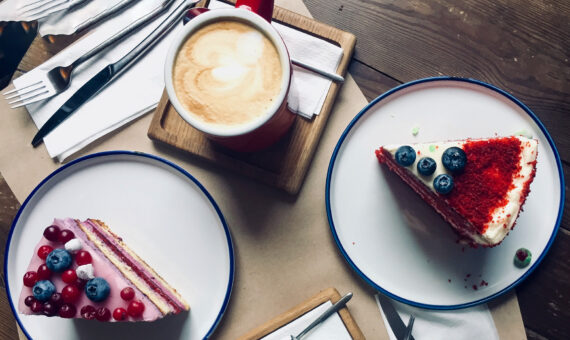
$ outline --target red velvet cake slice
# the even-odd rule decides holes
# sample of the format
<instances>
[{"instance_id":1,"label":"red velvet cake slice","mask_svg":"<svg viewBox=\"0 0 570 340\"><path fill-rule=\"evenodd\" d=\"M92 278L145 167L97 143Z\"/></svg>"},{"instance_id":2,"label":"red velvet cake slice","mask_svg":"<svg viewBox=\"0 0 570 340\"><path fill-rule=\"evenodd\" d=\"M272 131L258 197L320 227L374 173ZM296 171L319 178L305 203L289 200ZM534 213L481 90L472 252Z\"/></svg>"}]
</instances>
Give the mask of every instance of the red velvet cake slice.
<instances>
[{"instance_id":1,"label":"red velvet cake slice","mask_svg":"<svg viewBox=\"0 0 570 340\"><path fill-rule=\"evenodd\" d=\"M473 246L481 245L488 247L499 245L513 227L530 190L530 185L535 177L538 140L518 136L472 139L457 141L403 145L385 145L375 151L378 160L398 175L410 186L446 220L460 236L462 240Z\"/></svg>"},{"instance_id":2,"label":"red velvet cake slice","mask_svg":"<svg viewBox=\"0 0 570 340\"><path fill-rule=\"evenodd\" d=\"M33 315L59 316L65 318L75 318L96 319L100 321L154 321L170 314L176 314L188 310L189 306L175 289L163 279L102 222L91 218L83 222L69 218L56 220L45 229L42 238L36 247L31 261L23 278L23 285L18 305L19 313Z\"/></svg>"}]
</instances>

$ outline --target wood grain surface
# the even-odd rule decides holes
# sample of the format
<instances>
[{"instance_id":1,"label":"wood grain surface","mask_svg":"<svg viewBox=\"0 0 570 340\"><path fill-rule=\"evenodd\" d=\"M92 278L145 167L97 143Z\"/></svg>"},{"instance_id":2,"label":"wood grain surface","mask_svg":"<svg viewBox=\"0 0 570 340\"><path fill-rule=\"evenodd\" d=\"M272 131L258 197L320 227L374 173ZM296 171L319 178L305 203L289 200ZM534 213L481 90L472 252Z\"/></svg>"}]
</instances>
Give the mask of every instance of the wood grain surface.
<instances>
[{"instance_id":1,"label":"wood grain surface","mask_svg":"<svg viewBox=\"0 0 570 340\"><path fill-rule=\"evenodd\" d=\"M349 71L369 101L394 86L419 78L444 75L476 78L504 89L525 103L542 121L550 133L561 156L565 179L570 173L570 42L570 0L541 0L537 1L501 0L303 0L316 20L356 35L357 43ZM548 254L538 269L516 288L528 339L570 339L570 219L567 193L560 230ZM12 220L19 205L0 175L0 241L4 244ZM21 71L26 71L45 60L59 48L37 38L19 66ZM3 290L0 294L0 339L17 338L14 321Z\"/></svg>"}]
</instances>

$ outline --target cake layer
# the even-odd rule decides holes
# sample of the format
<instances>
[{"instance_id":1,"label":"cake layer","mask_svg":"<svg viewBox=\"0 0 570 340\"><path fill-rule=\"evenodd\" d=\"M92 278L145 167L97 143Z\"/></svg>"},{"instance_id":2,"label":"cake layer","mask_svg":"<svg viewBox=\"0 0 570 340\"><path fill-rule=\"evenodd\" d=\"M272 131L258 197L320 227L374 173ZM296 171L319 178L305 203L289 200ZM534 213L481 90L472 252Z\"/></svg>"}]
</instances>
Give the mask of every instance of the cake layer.
<instances>
[{"instance_id":1,"label":"cake layer","mask_svg":"<svg viewBox=\"0 0 570 340\"><path fill-rule=\"evenodd\" d=\"M402 145L385 145L375 152L379 161L386 164L405 181L429 203L462 235L471 239L473 243L489 246L498 245L513 227L528 193L535 174L538 141L520 136L487 138L486 139L409 144L416 154L415 161L407 166L400 165L395 159L396 152ZM443 152L453 146L464 150L467 159L465 168L457 173L452 173L442 163ZM450 193L444 195L437 192L433 184L436 177L443 174L452 176L454 186ZM436 164L435 173L426 176L419 173L417 164L424 156L434 160Z\"/></svg>"}]
</instances>

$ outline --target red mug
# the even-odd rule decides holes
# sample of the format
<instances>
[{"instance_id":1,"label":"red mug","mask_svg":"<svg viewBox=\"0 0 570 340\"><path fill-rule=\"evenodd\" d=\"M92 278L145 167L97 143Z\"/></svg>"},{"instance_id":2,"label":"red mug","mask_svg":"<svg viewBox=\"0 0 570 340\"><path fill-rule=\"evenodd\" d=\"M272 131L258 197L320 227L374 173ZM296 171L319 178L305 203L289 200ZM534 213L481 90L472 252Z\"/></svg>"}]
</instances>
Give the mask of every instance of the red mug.
<instances>
[{"instance_id":1,"label":"red mug","mask_svg":"<svg viewBox=\"0 0 570 340\"><path fill-rule=\"evenodd\" d=\"M287 109L287 96L291 82L292 68L288 52L279 34L270 23L273 10L273 1L253 0L237 0L235 8L214 10L196 9L190 11L195 17L184 26L179 34L174 40L167 55L165 70L165 79L166 91L173 106L180 116L193 127L206 134L208 138L230 149L243 152L251 152L264 149L274 144L288 132L296 116ZM207 68L195 71L188 65L188 74L177 71L183 66L177 66L177 58L182 58L178 65L185 63L185 44L194 35L208 25L227 21L244 23L263 35L275 48L276 53L271 58L272 68L279 77L270 77L266 75L260 80L246 82L239 78L242 73L247 75L250 69L256 75L263 72L251 68L258 64L249 59L246 69L236 62L236 71L230 71L228 76L216 77L215 71L227 68L227 64L233 67L234 59L220 58L225 64L218 67L214 58L206 58ZM205 79L230 79L228 84L217 82L202 86L203 97L199 97L195 78L185 76L193 73ZM251 106L256 108L250 112L263 112L259 115L239 121L238 117L249 112ZM215 106L211 116L199 116L197 111ZM198 102L196 111L184 104L185 100L192 102L211 100L211 103ZM221 117L237 121L230 123L216 121L215 110L219 111ZM261 100L269 104L260 109L254 103ZM269 89L275 89L267 102L265 96ZM215 49L217 44L213 43L199 45ZM259 98L252 95L258 88L262 90ZM188 90L180 90L186 83L190 84ZM255 98L250 106L246 99L251 97ZM224 54L228 44L221 44ZM254 84L270 84L270 86L254 86ZM249 48L245 53L258 50ZM233 93L229 92L235 84ZM215 97L219 91L220 97Z\"/></svg>"}]
</instances>

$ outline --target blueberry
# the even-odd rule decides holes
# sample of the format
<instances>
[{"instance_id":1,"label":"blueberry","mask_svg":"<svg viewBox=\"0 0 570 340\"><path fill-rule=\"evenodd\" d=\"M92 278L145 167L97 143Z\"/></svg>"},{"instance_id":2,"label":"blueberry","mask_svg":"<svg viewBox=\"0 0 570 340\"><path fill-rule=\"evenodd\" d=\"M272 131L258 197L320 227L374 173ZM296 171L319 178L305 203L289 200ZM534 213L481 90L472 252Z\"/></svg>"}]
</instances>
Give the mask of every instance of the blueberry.
<instances>
[{"instance_id":1,"label":"blueberry","mask_svg":"<svg viewBox=\"0 0 570 340\"><path fill-rule=\"evenodd\" d=\"M440 174L434 179L433 184L434 187L437 192L441 194L447 194L452 190L454 185L453 180L453 179L450 175L444 174Z\"/></svg>"},{"instance_id":2,"label":"blueberry","mask_svg":"<svg viewBox=\"0 0 570 340\"><path fill-rule=\"evenodd\" d=\"M110 287L106 280L100 277L96 277L88 281L85 287L85 293L89 299L95 302L100 302L106 299L110 292Z\"/></svg>"},{"instance_id":3,"label":"blueberry","mask_svg":"<svg viewBox=\"0 0 570 340\"><path fill-rule=\"evenodd\" d=\"M43 280L36 282L32 289L33 294L37 301L45 301L49 300L52 295L53 294L54 294L56 290L54 285L51 281L47 280Z\"/></svg>"},{"instance_id":4,"label":"blueberry","mask_svg":"<svg viewBox=\"0 0 570 340\"><path fill-rule=\"evenodd\" d=\"M55 249L49 253L46 259L46 264L48 269L54 272L62 272L68 268L69 268L72 262L72 258L69 252L64 249Z\"/></svg>"},{"instance_id":5,"label":"blueberry","mask_svg":"<svg viewBox=\"0 0 570 340\"><path fill-rule=\"evenodd\" d=\"M419 173L423 175L428 176L434 173L436 169L437 164L436 164L435 160L429 157L423 157L418 161L417 165L417 169Z\"/></svg>"},{"instance_id":6,"label":"blueberry","mask_svg":"<svg viewBox=\"0 0 570 340\"><path fill-rule=\"evenodd\" d=\"M403 166L408 166L413 164L416 158L415 150L411 147L406 145L402 146L396 151L395 156L397 163Z\"/></svg>"},{"instance_id":7,"label":"blueberry","mask_svg":"<svg viewBox=\"0 0 570 340\"><path fill-rule=\"evenodd\" d=\"M450 147L443 152L442 158L442 162L445 168L452 172L459 172L463 170L466 164L467 158L465 152L461 149L457 147Z\"/></svg>"}]
</instances>

